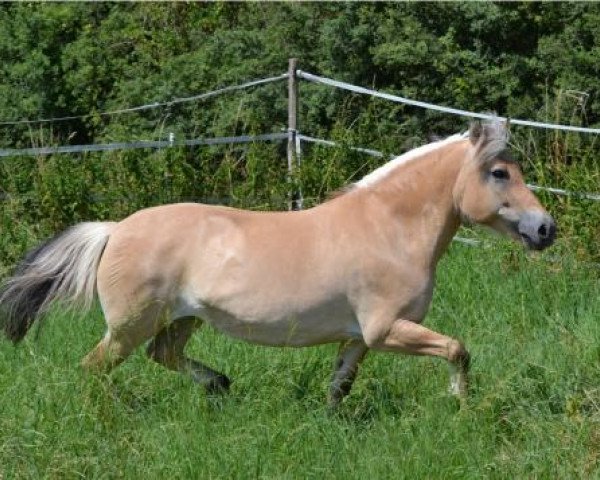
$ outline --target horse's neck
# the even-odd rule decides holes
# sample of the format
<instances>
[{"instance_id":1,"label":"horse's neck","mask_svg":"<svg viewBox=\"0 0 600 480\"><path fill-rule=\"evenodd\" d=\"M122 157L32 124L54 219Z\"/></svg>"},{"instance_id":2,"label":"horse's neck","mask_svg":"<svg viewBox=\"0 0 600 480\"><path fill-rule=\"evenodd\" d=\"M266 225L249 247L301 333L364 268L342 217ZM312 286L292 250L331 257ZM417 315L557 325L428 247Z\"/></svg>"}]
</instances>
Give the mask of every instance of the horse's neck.
<instances>
[{"instance_id":1,"label":"horse's neck","mask_svg":"<svg viewBox=\"0 0 600 480\"><path fill-rule=\"evenodd\" d=\"M443 151L433 153L400 166L371 186L365 189L365 193L374 196L378 201L372 203L386 212L386 220L396 227L389 232L405 242L418 263L433 269L444 253L460 225L460 217L454 205L453 189L466 154L463 143L444 147Z\"/></svg>"}]
</instances>

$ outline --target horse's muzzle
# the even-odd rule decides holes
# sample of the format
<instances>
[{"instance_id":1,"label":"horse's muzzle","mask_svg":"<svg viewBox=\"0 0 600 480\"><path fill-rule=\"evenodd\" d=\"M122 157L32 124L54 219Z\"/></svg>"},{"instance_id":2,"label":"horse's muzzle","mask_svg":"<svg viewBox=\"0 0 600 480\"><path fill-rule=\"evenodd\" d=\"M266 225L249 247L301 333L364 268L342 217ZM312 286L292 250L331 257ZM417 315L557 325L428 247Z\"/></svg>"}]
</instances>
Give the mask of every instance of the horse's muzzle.
<instances>
[{"instance_id":1,"label":"horse's muzzle","mask_svg":"<svg viewBox=\"0 0 600 480\"><path fill-rule=\"evenodd\" d=\"M521 217L518 224L518 233L528 247L535 250L542 250L552 245L556 237L556 224L553 218L544 212L538 211L526 211Z\"/></svg>"}]
</instances>

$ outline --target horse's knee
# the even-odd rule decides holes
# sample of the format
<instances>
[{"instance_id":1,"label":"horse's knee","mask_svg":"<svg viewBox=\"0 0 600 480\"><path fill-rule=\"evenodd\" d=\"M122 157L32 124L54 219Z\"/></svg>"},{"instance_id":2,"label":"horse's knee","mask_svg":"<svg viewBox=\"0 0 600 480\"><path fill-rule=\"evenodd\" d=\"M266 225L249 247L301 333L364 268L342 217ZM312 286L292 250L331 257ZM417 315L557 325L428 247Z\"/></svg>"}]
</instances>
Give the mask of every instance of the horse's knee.
<instances>
[{"instance_id":1,"label":"horse's knee","mask_svg":"<svg viewBox=\"0 0 600 480\"><path fill-rule=\"evenodd\" d=\"M366 354L368 349L366 345L362 342L353 341L344 343L340 346L340 350L335 365L335 370L332 379L329 392L329 403L332 407L338 405L345 396L349 394L358 371L359 365Z\"/></svg>"},{"instance_id":2,"label":"horse's knee","mask_svg":"<svg viewBox=\"0 0 600 480\"><path fill-rule=\"evenodd\" d=\"M470 364L470 355L463 344L459 340L451 339L448 344L448 361L454 365L460 368L464 371L468 371Z\"/></svg>"}]
</instances>

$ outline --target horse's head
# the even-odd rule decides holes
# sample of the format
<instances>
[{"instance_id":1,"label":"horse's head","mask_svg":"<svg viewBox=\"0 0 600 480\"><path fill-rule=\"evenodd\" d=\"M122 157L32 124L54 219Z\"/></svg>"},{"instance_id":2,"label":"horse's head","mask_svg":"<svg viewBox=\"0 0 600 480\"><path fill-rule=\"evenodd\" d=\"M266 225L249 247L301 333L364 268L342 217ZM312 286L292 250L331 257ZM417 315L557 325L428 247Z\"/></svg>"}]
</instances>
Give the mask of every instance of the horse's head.
<instances>
[{"instance_id":1,"label":"horse's head","mask_svg":"<svg viewBox=\"0 0 600 480\"><path fill-rule=\"evenodd\" d=\"M460 172L453 192L456 206L463 220L487 226L501 233L523 242L527 247L538 250L544 249L552 244L556 235L556 225L554 221L525 183L519 166L512 158L507 146L508 135L505 123L498 120L493 120L482 124L476 123L471 126L469 133L471 156L465 162Z\"/></svg>"}]
</instances>

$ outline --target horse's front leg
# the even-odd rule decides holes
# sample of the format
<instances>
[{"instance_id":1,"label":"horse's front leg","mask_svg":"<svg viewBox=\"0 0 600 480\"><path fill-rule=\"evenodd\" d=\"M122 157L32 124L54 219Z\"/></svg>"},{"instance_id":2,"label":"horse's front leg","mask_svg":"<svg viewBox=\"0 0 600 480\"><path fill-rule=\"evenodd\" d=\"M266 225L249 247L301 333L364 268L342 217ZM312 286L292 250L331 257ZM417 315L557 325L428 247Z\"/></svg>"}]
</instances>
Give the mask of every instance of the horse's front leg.
<instances>
[{"instance_id":1,"label":"horse's front leg","mask_svg":"<svg viewBox=\"0 0 600 480\"><path fill-rule=\"evenodd\" d=\"M464 397L467 392L468 382L469 354L462 343L457 340L431 330L419 324L406 320L400 319L393 322L389 326L372 324L365 334L365 341L368 347L378 350L400 352L415 355L428 355L442 357L448 361L450 366L450 392L458 396Z\"/></svg>"}]
</instances>

